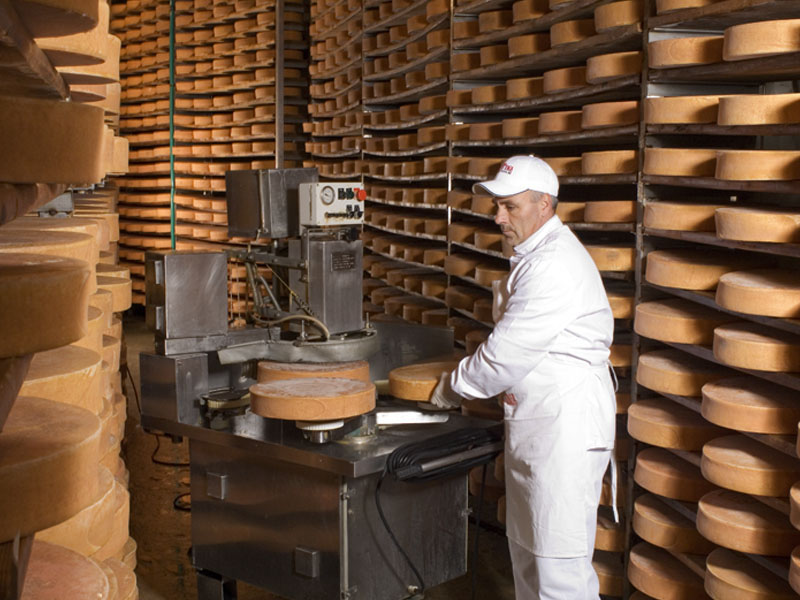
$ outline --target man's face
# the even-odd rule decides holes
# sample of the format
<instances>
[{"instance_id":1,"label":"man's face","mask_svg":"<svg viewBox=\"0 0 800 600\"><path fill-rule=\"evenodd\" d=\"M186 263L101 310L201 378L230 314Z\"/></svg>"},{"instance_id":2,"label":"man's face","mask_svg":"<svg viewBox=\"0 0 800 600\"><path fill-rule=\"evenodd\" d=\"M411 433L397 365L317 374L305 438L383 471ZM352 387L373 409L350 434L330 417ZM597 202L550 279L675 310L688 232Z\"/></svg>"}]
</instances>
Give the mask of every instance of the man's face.
<instances>
[{"instance_id":1,"label":"man's face","mask_svg":"<svg viewBox=\"0 0 800 600\"><path fill-rule=\"evenodd\" d=\"M550 196L528 190L512 196L502 197L496 197L494 201L496 208L495 221L499 226L507 241L513 246L517 246L538 230L553 214Z\"/></svg>"}]
</instances>

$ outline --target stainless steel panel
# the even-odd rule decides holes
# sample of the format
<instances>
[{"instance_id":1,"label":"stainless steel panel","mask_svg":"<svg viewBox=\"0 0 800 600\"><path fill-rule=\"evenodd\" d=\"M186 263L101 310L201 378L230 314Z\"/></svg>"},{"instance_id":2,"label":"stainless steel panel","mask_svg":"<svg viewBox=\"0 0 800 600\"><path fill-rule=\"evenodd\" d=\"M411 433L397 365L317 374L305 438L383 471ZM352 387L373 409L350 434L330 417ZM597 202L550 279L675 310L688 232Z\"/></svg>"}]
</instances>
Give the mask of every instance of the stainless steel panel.
<instances>
[{"instance_id":1,"label":"stainless steel panel","mask_svg":"<svg viewBox=\"0 0 800 600\"><path fill-rule=\"evenodd\" d=\"M147 323L160 337L169 339L223 335L227 334L227 259L224 253L184 251L147 252L145 269Z\"/></svg>"},{"instance_id":2,"label":"stainless steel panel","mask_svg":"<svg viewBox=\"0 0 800 600\"><path fill-rule=\"evenodd\" d=\"M337 475L268 458L260 454L191 440L190 444L192 505L192 541L195 566L261 587L286 598L309 600L327 600L339 598L339 499L340 479ZM318 554L318 577L309 577L298 572L295 564L295 550L299 547ZM208 472L226 475L228 482L226 500L215 499L206 493Z\"/></svg>"},{"instance_id":3,"label":"stainless steel panel","mask_svg":"<svg viewBox=\"0 0 800 600\"><path fill-rule=\"evenodd\" d=\"M208 368L207 355L203 353L168 356L140 353L141 398L142 414L188 425L199 425L203 422L198 401L201 395L208 392Z\"/></svg>"},{"instance_id":4,"label":"stainless steel panel","mask_svg":"<svg viewBox=\"0 0 800 600\"><path fill-rule=\"evenodd\" d=\"M378 321L370 324L377 331L380 342L380 351L369 358L370 372L370 377L373 381L387 379L390 371L397 367L439 357L452 357L454 342L454 337L452 328L436 327L400 322L382 322Z\"/></svg>"},{"instance_id":5,"label":"stainless steel panel","mask_svg":"<svg viewBox=\"0 0 800 600\"><path fill-rule=\"evenodd\" d=\"M226 172L226 196L228 215L228 233L230 237L261 238L284 238L299 235L299 212L298 189L300 183L319 181L317 169L261 169L256 170L230 171Z\"/></svg>"}]
</instances>

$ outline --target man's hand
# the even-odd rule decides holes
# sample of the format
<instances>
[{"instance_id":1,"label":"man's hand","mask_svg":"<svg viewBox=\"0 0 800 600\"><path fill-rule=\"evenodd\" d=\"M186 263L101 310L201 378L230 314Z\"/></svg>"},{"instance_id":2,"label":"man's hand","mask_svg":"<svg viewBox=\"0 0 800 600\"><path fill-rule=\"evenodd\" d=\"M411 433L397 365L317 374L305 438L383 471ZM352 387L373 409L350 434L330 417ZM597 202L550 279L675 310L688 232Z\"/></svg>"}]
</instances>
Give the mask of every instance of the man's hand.
<instances>
[{"instance_id":1,"label":"man's hand","mask_svg":"<svg viewBox=\"0 0 800 600\"><path fill-rule=\"evenodd\" d=\"M440 376L439 381L430 398L430 403L443 409L447 409L458 408L461 404L461 397L452 390L450 384L450 372L442 372Z\"/></svg>"}]
</instances>

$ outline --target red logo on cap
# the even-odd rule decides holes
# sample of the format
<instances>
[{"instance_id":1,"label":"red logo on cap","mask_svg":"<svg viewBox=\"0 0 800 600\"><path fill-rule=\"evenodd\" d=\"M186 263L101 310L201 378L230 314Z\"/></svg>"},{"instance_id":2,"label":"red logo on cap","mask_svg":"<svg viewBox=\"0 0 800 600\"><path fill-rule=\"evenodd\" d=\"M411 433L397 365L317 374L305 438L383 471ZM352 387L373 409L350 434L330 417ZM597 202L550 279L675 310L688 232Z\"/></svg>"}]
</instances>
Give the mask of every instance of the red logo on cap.
<instances>
[{"instance_id":1,"label":"red logo on cap","mask_svg":"<svg viewBox=\"0 0 800 600\"><path fill-rule=\"evenodd\" d=\"M508 164L509 163L503 163L500 169L500 172L504 173L511 174L513 170L513 166Z\"/></svg>"}]
</instances>

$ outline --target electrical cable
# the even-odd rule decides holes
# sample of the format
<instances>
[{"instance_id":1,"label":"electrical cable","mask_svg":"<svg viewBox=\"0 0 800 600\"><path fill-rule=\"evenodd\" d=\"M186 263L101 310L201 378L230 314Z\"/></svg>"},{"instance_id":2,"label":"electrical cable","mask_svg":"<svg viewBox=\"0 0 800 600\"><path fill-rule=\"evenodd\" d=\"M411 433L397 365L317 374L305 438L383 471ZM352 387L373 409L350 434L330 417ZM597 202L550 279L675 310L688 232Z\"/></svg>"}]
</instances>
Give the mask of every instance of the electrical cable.
<instances>
[{"instance_id":1,"label":"electrical cable","mask_svg":"<svg viewBox=\"0 0 800 600\"><path fill-rule=\"evenodd\" d=\"M424 440L403 445L394 450L387 458L386 463L375 489L375 501L378 514L393 543L405 560L420 585L416 593L423 594L426 588L423 578L416 566L397 539L383 511L380 499L380 492L385 478L390 474L398 481L427 481L455 476L467 472L473 467L483 465L485 474L485 465L495 457L500 450L491 450L478 456L467 458L456 463L427 469L426 463L483 446L492 445L501 438L498 434L486 428L464 428Z\"/></svg>"}]
</instances>

